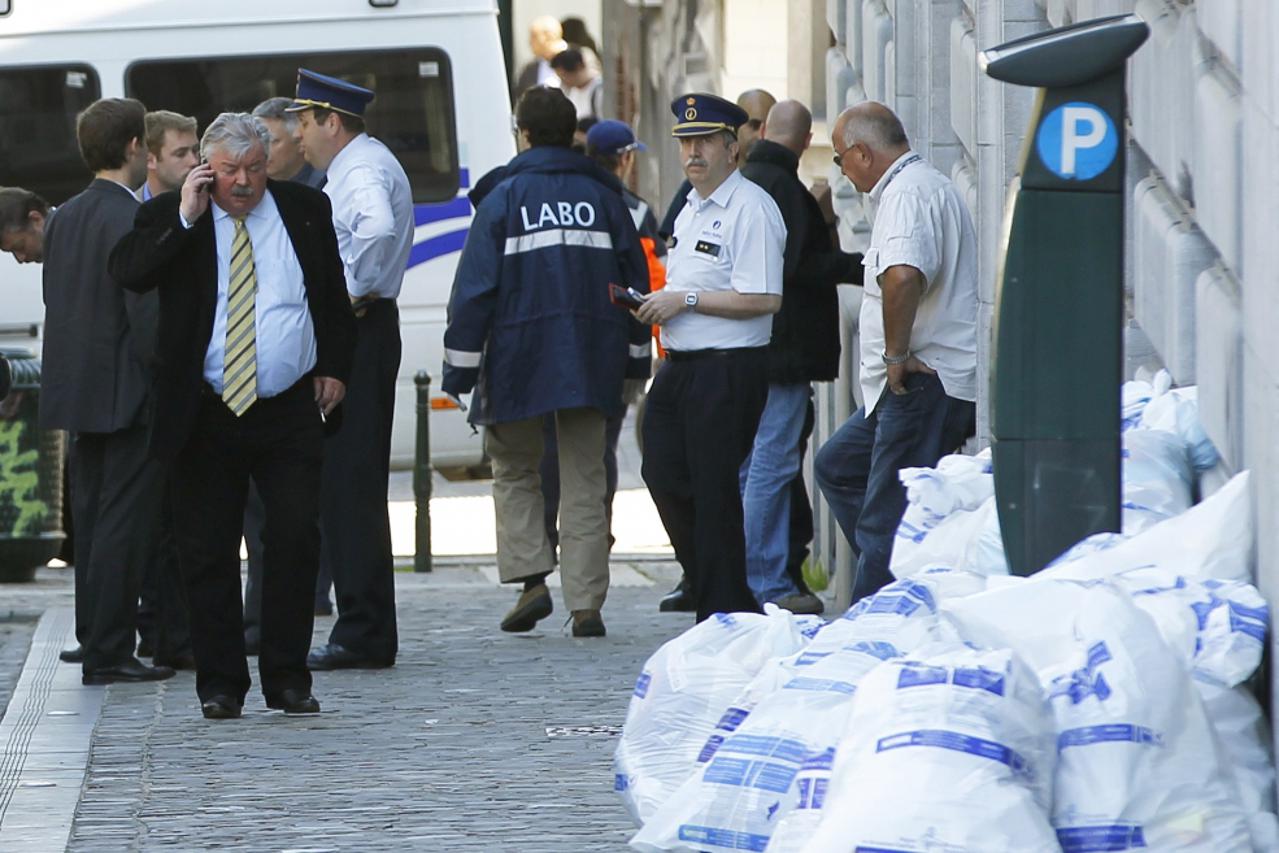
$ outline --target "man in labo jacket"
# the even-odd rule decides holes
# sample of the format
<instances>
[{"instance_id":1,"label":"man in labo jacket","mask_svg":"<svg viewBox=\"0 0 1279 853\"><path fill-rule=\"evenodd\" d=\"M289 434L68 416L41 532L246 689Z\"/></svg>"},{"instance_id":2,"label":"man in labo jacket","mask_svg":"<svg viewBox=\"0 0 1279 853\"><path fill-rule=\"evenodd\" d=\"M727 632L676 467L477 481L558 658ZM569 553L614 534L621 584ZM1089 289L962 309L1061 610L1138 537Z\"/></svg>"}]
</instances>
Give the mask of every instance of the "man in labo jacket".
<instances>
[{"instance_id":1,"label":"man in labo jacket","mask_svg":"<svg viewBox=\"0 0 1279 853\"><path fill-rule=\"evenodd\" d=\"M538 86L522 94L515 111L521 151L477 209L457 272L450 301L442 386L453 397L474 390L469 421L486 427L484 443L493 466L499 576L504 583L523 583L524 592L500 625L505 631L528 631L553 611L545 580L554 567L545 528L538 470L543 450L542 415L555 413L562 485L560 555L565 603L573 614L573 636L604 636L605 628L600 613L608 587L608 529L605 516L604 421L622 410L622 379L649 375L650 331L609 299L609 283L647 290L646 262L618 180L570 148L577 120L572 104L557 90Z\"/></svg>"},{"instance_id":2,"label":"man in labo jacket","mask_svg":"<svg viewBox=\"0 0 1279 853\"><path fill-rule=\"evenodd\" d=\"M741 173L766 191L778 205L788 229L783 262L783 303L775 317L769 351L769 395L746 467L743 497L748 581L759 602L774 602L797 613L822 613L822 601L806 589L795 565L788 566L788 553L802 550L789 541L796 521L808 520L802 546L812 539L811 512L802 482L795 488L806 441L805 428L813 381L831 381L837 378L840 349L838 299L835 285L842 283L862 284L861 253L846 253L831 245L830 232L817 202L798 177L799 158L811 141L811 113L799 102L787 99L772 107Z\"/></svg>"}]
</instances>

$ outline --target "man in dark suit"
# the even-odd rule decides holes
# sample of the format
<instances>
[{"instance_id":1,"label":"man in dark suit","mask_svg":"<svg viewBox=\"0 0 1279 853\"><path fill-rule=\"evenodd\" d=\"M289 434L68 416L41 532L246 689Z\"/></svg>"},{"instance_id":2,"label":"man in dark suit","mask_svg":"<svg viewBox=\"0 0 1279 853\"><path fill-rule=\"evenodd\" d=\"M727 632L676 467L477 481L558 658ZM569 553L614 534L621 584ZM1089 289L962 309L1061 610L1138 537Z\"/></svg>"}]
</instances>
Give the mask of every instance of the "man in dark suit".
<instances>
[{"instance_id":1,"label":"man in dark suit","mask_svg":"<svg viewBox=\"0 0 1279 853\"><path fill-rule=\"evenodd\" d=\"M121 292L106 272L107 257L139 206L133 194L146 178L145 107L133 99L103 99L92 104L77 117L77 137L82 157L96 177L85 190L68 201L45 225L43 282L46 310L40 414L41 428L72 432L72 508L76 532L76 634L81 648L69 651L64 659L81 660L84 684L156 680L173 676L172 668L146 666L135 657L137 606L143 568L158 525L162 470L146 453L148 374L144 327L152 321L146 299Z\"/></svg>"},{"instance_id":2,"label":"man in dark suit","mask_svg":"<svg viewBox=\"0 0 1279 853\"><path fill-rule=\"evenodd\" d=\"M141 206L133 228L111 252L110 274L127 289L139 292L159 289L160 313L155 411L150 446L159 458L172 461L173 510L184 579L192 606L191 624L202 713L211 720L238 717L251 681L245 657L238 550L249 477L257 484L265 506L263 601L259 671L267 706L290 713L318 713L306 660L313 625L312 598L319 550L318 501L325 426L334 428L351 364L355 331L327 197L305 186L267 180L268 130L258 119L243 113L223 113L208 126L200 143L205 162L191 171L179 193L166 193Z\"/></svg>"}]
</instances>

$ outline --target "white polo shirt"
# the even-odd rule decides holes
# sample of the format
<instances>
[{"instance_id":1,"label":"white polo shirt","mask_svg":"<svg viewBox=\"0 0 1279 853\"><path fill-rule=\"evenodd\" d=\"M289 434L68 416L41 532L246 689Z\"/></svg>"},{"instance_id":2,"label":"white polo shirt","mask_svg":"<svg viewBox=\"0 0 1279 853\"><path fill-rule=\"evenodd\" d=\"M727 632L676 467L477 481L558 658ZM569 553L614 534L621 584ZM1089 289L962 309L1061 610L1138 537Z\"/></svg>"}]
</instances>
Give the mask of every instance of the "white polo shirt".
<instances>
[{"instance_id":1,"label":"white polo shirt","mask_svg":"<svg viewBox=\"0 0 1279 853\"><path fill-rule=\"evenodd\" d=\"M873 218L871 240L864 256L865 277L864 296L860 312L861 366L860 382L867 415L871 415L887 384L887 368L881 357L885 349L882 292L877 277L891 266L903 264L918 268L927 282L911 329L910 352L937 373L948 396L967 401L976 401L977 245L975 230L967 207L951 180L913 152L908 152L894 162L868 194Z\"/></svg>"},{"instance_id":2,"label":"white polo shirt","mask_svg":"<svg viewBox=\"0 0 1279 853\"><path fill-rule=\"evenodd\" d=\"M762 189L735 171L705 200L693 188L674 224L674 244L667 256L666 289L676 292L708 292L733 290L746 294L782 294L783 254L787 231L775 201ZM771 338L773 318L771 314L745 319L728 319L686 310L661 327L661 343L669 350L678 351L766 346Z\"/></svg>"}]
</instances>

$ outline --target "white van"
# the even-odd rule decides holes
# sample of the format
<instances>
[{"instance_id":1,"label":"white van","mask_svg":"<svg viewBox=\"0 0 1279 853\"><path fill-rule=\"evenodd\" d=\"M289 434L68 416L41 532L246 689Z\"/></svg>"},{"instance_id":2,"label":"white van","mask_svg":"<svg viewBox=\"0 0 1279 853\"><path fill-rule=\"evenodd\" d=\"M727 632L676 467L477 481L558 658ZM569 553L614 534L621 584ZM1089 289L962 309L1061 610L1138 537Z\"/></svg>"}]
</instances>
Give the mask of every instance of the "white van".
<instances>
[{"instance_id":1,"label":"white van","mask_svg":"<svg viewBox=\"0 0 1279 853\"><path fill-rule=\"evenodd\" d=\"M265 98L293 94L299 66L350 80L377 91L365 117L370 133L391 147L409 175L415 202L415 238L399 302L403 343L392 445L393 465L412 465L415 442L415 372L425 369L432 375L431 455L436 466L471 465L483 458L479 438L438 389L446 304L472 212L465 196L473 181L514 155L509 96L494 0L220 0L214 4L187 0L0 0L0 186L22 186L58 205L82 189L91 177L79 157L74 130L76 113L99 97L135 96L150 109L167 109L198 118L201 130L222 110L250 111ZM0 345L33 345L43 316L39 265L18 266L8 254L0 256Z\"/></svg>"}]
</instances>

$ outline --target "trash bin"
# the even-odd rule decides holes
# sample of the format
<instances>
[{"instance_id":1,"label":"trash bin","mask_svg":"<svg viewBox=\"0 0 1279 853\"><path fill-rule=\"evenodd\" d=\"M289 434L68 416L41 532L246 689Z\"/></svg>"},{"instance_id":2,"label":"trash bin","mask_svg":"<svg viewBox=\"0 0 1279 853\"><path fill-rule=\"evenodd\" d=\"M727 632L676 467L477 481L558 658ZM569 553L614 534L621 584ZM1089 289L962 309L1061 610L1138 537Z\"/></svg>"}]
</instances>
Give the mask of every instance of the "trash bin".
<instances>
[{"instance_id":1,"label":"trash bin","mask_svg":"<svg viewBox=\"0 0 1279 853\"><path fill-rule=\"evenodd\" d=\"M41 364L31 351L23 349L0 349L9 364L13 380L9 395L0 402L0 582L27 582L33 580L37 569L59 553L65 534L62 529L63 475L66 437L62 431L40 430L38 422L38 410Z\"/></svg>"}]
</instances>

